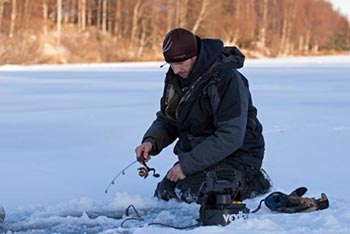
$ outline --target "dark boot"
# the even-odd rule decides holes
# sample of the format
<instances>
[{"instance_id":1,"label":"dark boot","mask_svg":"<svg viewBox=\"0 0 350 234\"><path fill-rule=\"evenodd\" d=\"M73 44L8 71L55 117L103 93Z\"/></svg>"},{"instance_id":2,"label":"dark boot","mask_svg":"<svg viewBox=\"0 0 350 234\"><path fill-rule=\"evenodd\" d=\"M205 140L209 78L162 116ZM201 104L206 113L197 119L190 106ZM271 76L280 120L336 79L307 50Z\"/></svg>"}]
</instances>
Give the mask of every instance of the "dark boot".
<instances>
[{"instance_id":1,"label":"dark boot","mask_svg":"<svg viewBox=\"0 0 350 234\"><path fill-rule=\"evenodd\" d=\"M255 197L259 195L264 194L270 191L271 186L272 186L270 177L267 174L263 169L258 170L253 168L250 168L243 171L245 177L241 197L242 195L242 199L251 198Z\"/></svg>"}]
</instances>

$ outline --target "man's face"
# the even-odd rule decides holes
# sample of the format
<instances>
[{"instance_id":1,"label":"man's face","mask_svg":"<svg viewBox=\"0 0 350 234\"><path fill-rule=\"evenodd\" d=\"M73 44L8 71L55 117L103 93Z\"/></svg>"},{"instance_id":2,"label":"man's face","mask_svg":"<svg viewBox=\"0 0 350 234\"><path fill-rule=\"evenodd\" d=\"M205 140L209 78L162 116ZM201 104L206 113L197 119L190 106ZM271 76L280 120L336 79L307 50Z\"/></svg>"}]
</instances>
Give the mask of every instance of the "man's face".
<instances>
[{"instance_id":1,"label":"man's face","mask_svg":"<svg viewBox=\"0 0 350 234\"><path fill-rule=\"evenodd\" d=\"M176 74L183 78L184 79L186 79L192 70L195 63L196 63L197 55L186 60L179 62L169 63L174 72L174 74Z\"/></svg>"}]
</instances>

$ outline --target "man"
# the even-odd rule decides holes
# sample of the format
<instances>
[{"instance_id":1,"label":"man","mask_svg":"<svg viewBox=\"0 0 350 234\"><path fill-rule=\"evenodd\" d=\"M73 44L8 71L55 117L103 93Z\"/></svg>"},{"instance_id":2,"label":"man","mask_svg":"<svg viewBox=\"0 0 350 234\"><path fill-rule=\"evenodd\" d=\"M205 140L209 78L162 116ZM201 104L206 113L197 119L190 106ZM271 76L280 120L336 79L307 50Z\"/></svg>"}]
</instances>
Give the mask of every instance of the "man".
<instances>
[{"instance_id":1,"label":"man","mask_svg":"<svg viewBox=\"0 0 350 234\"><path fill-rule=\"evenodd\" d=\"M236 47L224 47L222 41L217 39L203 39L182 28L177 28L167 33L163 42L163 51L164 59L171 66L166 74L164 90L161 100L161 106L156 119L145 134L141 144L135 148L137 158L147 162L151 155L159 154L161 150L178 139L173 151L178 157L178 162L170 169L165 177L158 185L154 195L161 199L168 200L173 198L190 203L197 201L200 186L206 179L206 173L211 170L229 169L233 172L232 176L240 174L241 188L240 195L242 200L268 192L271 185L268 178L261 168L264 152L264 140L262 134L262 127L256 116L257 111L252 102L247 79L235 69L243 66L244 56Z\"/></svg>"}]
</instances>

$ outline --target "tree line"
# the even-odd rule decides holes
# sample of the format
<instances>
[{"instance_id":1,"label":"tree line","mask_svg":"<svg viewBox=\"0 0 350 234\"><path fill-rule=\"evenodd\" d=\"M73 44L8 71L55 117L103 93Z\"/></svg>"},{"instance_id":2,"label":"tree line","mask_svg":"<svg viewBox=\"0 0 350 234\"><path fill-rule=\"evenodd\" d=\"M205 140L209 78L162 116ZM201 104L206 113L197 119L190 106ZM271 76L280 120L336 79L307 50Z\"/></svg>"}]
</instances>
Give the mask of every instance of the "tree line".
<instances>
[{"instance_id":1,"label":"tree line","mask_svg":"<svg viewBox=\"0 0 350 234\"><path fill-rule=\"evenodd\" d=\"M160 47L165 33L175 27L184 27L203 37L210 37L221 38L226 45L233 45L269 56L273 56L297 54L316 54L322 51L338 51L350 49L350 27L346 17L333 10L331 4L324 0L158 0L0 0L0 38L2 42L0 46L0 54L5 52L7 46L20 44L23 50L31 44L26 41L39 37L47 41L49 37L54 38L55 46L62 46L69 38L69 33L84 35L91 35L88 40L92 41L91 36L102 44L108 41L119 54L119 60L128 59L137 60L144 57L154 58L161 53Z\"/></svg>"}]
</instances>

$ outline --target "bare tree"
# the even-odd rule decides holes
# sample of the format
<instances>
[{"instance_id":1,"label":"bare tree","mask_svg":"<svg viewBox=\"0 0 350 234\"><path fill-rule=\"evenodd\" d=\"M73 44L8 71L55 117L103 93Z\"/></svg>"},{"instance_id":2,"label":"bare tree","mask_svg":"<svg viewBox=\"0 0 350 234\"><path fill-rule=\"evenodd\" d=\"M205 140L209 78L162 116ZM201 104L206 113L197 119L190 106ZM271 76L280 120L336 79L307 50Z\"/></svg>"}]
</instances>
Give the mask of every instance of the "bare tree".
<instances>
[{"instance_id":1,"label":"bare tree","mask_svg":"<svg viewBox=\"0 0 350 234\"><path fill-rule=\"evenodd\" d=\"M101 0L103 1L102 4L102 31L105 32L107 31L107 0Z\"/></svg>"},{"instance_id":2,"label":"bare tree","mask_svg":"<svg viewBox=\"0 0 350 234\"><path fill-rule=\"evenodd\" d=\"M14 34L15 27L16 15L16 9L17 7L16 0L12 0L12 4L11 19L10 27L9 38L12 38Z\"/></svg>"},{"instance_id":3,"label":"bare tree","mask_svg":"<svg viewBox=\"0 0 350 234\"><path fill-rule=\"evenodd\" d=\"M67 14L68 14L69 19L69 23L75 24L74 23L76 22L76 0L70 0L71 4L71 5L70 9L64 10L66 11L64 15Z\"/></svg>"},{"instance_id":4,"label":"bare tree","mask_svg":"<svg viewBox=\"0 0 350 234\"><path fill-rule=\"evenodd\" d=\"M59 46L61 42L61 34L62 18L62 0L57 0L57 22L56 26L57 40L57 45Z\"/></svg>"},{"instance_id":5,"label":"bare tree","mask_svg":"<svg viewBox=\"0 0 350 234\"><path fill-rule=\"evenodd\" d=\"M80 29L83 31L85 31L86 27L86 0L80 0L79 3L79 21Z\"/></svg>"},{"instance_id":6,"label":"bare tree","mask_svg":"<svg viewBox=\"0 0 350 234\"><path fill-rule=\"evenodd\" d=\"M171 30L173 26L174 12L175 10L173 9L173 5L171 1L166 1L166 10L167 18L166 23L167 21L166 26L166 30L167 32Z\"/></svg>"},{"instance_id":7,"label":"bare tree","mask_svg":"<svg viewBox=\"0 0 350 234\"><path fill-rule=\"evenodd\" d=\"M151 20L151 18L149 14L145 13L142 18L141 23L141 30L139 43L138 48L136 55L136 58L142 57L141 56L146 45L149 41L151 41L147 34L147 28L149 27L149 23Z\"/></svg>"},{"instance_id":8,"label":"bare tree","mask_svg":"<svg viewBox=\"0 0 350 234\"><path fill-rule=\"evenodd\" d=\"M187 23L186 17L187 15L188 10L189 0L180 0L176 2L176 23L175 23L177 27L186 27Z\"/></svg>"},{"instance_id":9,"label":"bare tree","mask_svg":"<svg viewBox=\"0 0 350 234\"><path fill-rule=\"evenodd\" d=\"M96 22L96 26L99 30L101 27L101 10L102 0L98 0L97 3L97 11L96 18L97 18Z\"/></svg>"},{"instance_id":10,"label":"bare tree","mask_svg":"<svg viewBox=\"0 0 350 234\"><path fill-rule=\"evenodd\" d=\"M122 30L121 29L122 16L121 12L122 6L121 0L116 0L115 9L114 31L114 35L116 39L120 39L122 35L121 34Z\"/></svg>"},{"instance_id":11,"label":"bare tree","mask_svg":"<svg viewBox=\"0 0 350 234\"><path fill-rule=\"evenodd\" d=\"M47 0L42 0L43 17L43 31L44 35L47 35L48 30L47 29L48 12L48 5Z\"/></svg>"},{"instance_id":12,"label":"bare tree","mask_svg":"<svg viewBox=\"0 0 350 234\"><path fill-rule=\"evenodd\" d=\"M141 5L142 7L142 0L137 0L135 5L133 9L132 25L131 32L131 37L130 42L131 40L131 47L136 46L137 42L136 44L137 36L137 32L139 32L139 26L138 22L141 14L140 14L142 10Z\"/></svg>"},{"instance_id":13,"label":"bare tree","mask_svg":"<svg viewBox=\"0 0 350 234\"><path fill-rule=\"evenodd\" d=\"M30 21L31 13L31 7L33 3L32 1L26 0L24 2L23 8L24 6L22 20L22 24L23 28L28 28L28 24L29 26L31 19Z\"/></svg>"},{"instance_id":14,"label":"bare tree","mask_svg":"<svg viewBox=\"0 0 350 234\"><path fill-rule=\"evenodd\" d=\"M262 7L262 19L259 32L259 39L262 47L266 47L266 33L268 25L268 0L263 0Z\"/></svg>"},{"instance_id":15,"label":"bare tree","mask_svg":"<svg viewBox=\"0 0 350 234\"><path fill-rule=\"evenodd\" d=\"M61 3L63 4L62 8L64 12L65 10L65 14L63 14L62 19L63 24L68 24L70 21L70 13L73 6L71 0L65 0Z\"/></svg>"},{"instance_id":16,"label":"bare tree","mask_svg":"<svg viewBox=\"0 0 350 234\"><path fill-rule=\"evenodd\" d=\"M281 39L279 53L281 55L285 55L290 54L291 50L292 50L291 35L293 25L296 15L296 2L293 0L285 0L284 2L282 14L283 20L282 26Z\"/></svg>"},{"instance_id":17,"label":"bare tree","mask_svg":"<svg viewBox=\"0 0 350 234\"><path fill-rule=\"evenodd\" d=\"M227 1L223 0L224 1L221 1L219 6L219 10L221 14L220 18L220 22L214 20L212 26L207 29L214 32L215 28L217 32L217 36L221 38L224 42L226 45L235 44L235 43L231 41L235 40L232 38L235 33L237 29L236 27L231 27L234 15L235 15L235 8L231 7L231 1ZM237 3L235 6L239 5L240 1L237 1ZM231 31L226 29L231 28Z\"/></svg>"},{"instance_id":18,"label":"bare tree","mask_svg":"<svg viewBox=\"0 0 350 234\"><path fill-rule=\"evenodd\" d=\"M2 21L3 17L4 7L5 1L2 1L0 0L0 33L1 31L2 25Z\"/></svg>"},{"instance_id":19,"label":"bare tree","mask_svg":"<svg viewBox=\"0 0 350 234\"><path fill-rule=\"evenodd\" d=\"M201 9L196 21L195 22L194 27L193 25L192 32L195 33L196 33L199 27L202 22L206 17L207 15L206 13L208 12L208 8L210 3L210 0L202 0Z\"/></svg>"},{"instance_id":20,"label":"bare tree","mask_svg":"<svg viewBox=\"0 0 350 234\"><path fill-rule=\"evenodd\" d=\"M78 25L78 30L81 31L82 27L82 10L81 12L82 6L82 0L78 0L77 11L77 19L78 23L77 27Z\"/></svg>"},{"instance_id":21,"label":"bare tree","mask_svg":"<svg viewBox=\"0 0 350 234\"><path fill-rule=\"evenodd\" d=\"M151 50L155 52L160 50L161 46L161 43L166 29L163 24L158 23L161 22L165 22L166 20L166 12L162 10L159 6L162 5L162 0L154 0L152 5L151 3L151 11L150 15L153 17L150 20L150 25L151 30L150 35L151 39L150 46Z\"/></svg>"},{"instance_id":22,"label":"bare tree","mask_svg":"<svg viewBox=\"0 0 350 234\"><path fill-rule=\"evenodd\" d=\"M92 0L87 0L87 25L92 25L92 6L93 8Z\"/></svg>"},{"instance_id":23,"label":"bare tree","mask_svg":"<svg viewBox=\"0 0 350 234\"><path fill-rule=\"evenodd\" d=\"M337 12L333 10L331 5L325 0L248 0L242 1L220 0L86 0L0 0L0 31L5 32L8 37L22 36L29 32L33 34L34 23L42 27L42 32L49 38L49 24L56 23L55 27L58 45L61 43L63 26L66 22L80 31L89 30L90 40L84 43L92 47L99 43L99 34L94 28L106 32L103 36L104 49L100 53L100 59L109 58L127 56L128 50L133 58L145 55L158 54L165 33L175 27L185 27L190 29L195 33L204 37L221 37L226 45L235 45L245 48L255 48L259 46L264 49L259 51L273 55L283 55L299 53L318 53L319 50L336 48L345 49L350 49L350 37L349 22ZM27 46L31 46L27 39L26 43L20 43L24 52ZM116 47L120 53L116 55L107 46ZM108 40L109 36L115 39L114 43ZM70 45L69 49L74 46Z\"/></svg>"},{"instance_id":24,"label":"bare tree","mask_svg":"<svg viewBox=\"0 0 350 234\"><path fill-rule=\"evenodd\" d=\"M113 16L114 12L114 6L113 8L114 1L108 0L107 3L107 31L111 34L113 35L113 31L114 15Z\"/></svg>"}]
</instances>

